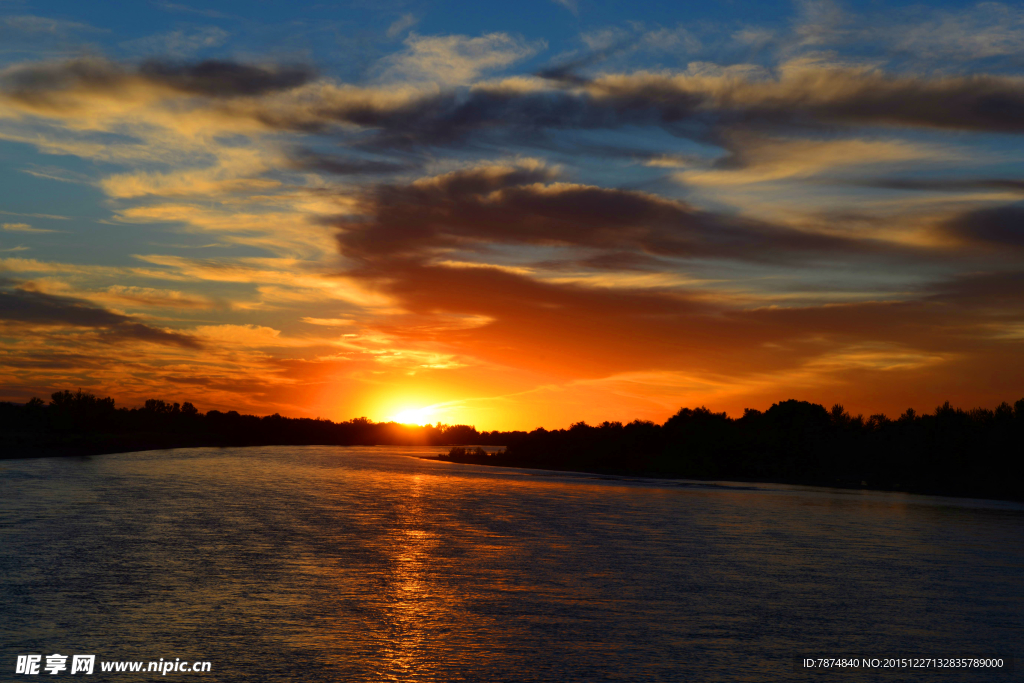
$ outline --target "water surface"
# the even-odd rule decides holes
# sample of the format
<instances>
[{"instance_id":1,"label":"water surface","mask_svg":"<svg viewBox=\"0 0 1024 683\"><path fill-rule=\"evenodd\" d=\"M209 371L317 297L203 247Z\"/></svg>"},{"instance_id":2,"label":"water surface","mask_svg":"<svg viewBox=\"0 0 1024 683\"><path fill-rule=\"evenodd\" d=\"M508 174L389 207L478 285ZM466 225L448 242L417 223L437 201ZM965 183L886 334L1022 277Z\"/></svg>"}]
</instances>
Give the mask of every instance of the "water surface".
<instances>
[{"instance_id":1,"label":"water surface","mask_svg":"<svg viewBox=\"0 0 1024 683\"><path fill-rule=\"evenodd\" d=\"M710 485L459 465L408 457L437 450L412 448L267 447L160 451L79 458L0 461L0 680L33 680L13 673L16 654L93 653L101 660L209 660L213 669L207 674L168 673L163 679L219 681L515 681L1012 680L1013 675L988 672L922 671L884 674L794 671L793 656L970 656L1018 654L1024 632L1024 506L1011 503L775 485ZM152 680L154 674L97 672L95 679Z\"/></svg>"}]
</instances>

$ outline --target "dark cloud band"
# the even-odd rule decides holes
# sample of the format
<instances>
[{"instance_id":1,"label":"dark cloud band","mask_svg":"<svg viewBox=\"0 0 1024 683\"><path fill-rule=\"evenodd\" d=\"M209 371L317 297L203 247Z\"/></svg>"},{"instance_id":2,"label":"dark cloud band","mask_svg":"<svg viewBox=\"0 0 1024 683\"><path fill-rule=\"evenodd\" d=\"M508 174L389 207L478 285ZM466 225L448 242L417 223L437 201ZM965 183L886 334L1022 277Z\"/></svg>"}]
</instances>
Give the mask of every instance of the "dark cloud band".
<instances>
[{"instance_id":1,"label":"dark cloud band","mask_svg":"<svg viewBox=\"0 0 1024 683\"><path fill-rule=\"evenodd\" d=\"M64 326L95 329L103 339L114 341L140 341L191 348L200 348L200 344L191 336L159 329L138 322L130 317L94 306L82 300L11 287L16 283L8 280L0 280L0 320L46 326Z\"/></svg>"},{"instance_id":2,"label":"dark cloud band","mask_svg":"<svg viewBox=\"0 0 1024 683\"><path fill-rule=\"evenodd\" d=\"M341 221L339 240L344 255L367 263L382 263L395 258L426 259L448 249L477 249L489 244L558 246L605 251L610 263L624 263L629 253L634 263L649 257L682 258L721 258L763 262L779 262L800 258L900 251L894 246L870 240L858 240L790 229L763 221L697 209L693 206L642 192L554 182L553 172L543 167L531 168L486 167L452 173L406 185L380 185L364 197L364 219Z\"/></svg>"}]
</instances>

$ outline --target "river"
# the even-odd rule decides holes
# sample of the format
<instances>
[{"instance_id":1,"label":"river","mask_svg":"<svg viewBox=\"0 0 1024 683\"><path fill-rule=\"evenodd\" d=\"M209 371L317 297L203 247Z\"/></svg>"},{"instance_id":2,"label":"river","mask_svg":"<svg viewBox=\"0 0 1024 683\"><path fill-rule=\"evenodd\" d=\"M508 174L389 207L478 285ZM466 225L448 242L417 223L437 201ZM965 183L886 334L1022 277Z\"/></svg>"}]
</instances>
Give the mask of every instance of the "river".
<instances>
[{"instance_id":1,"label":"river","mask_svg":"<svg viewBox=\"0 0 1024 683\"><path fill-rule=\"evenodd\" d=\"M0 680L62 680L43 671L37 677L15 674L17 655L95 654L95 679L206 681L674 681L857 680L1012 681L1019 671L905 670L884 672L867 668L796 671L794 657L980 657L1017 655L1024 638L1024 504L766 484L711 484L459 465L411 457L439 452L436 448L267 447L190 449L97 456L0 461ZM210 661L210 672L103 673L102 661Z\"/></svg>"}]
</instances>

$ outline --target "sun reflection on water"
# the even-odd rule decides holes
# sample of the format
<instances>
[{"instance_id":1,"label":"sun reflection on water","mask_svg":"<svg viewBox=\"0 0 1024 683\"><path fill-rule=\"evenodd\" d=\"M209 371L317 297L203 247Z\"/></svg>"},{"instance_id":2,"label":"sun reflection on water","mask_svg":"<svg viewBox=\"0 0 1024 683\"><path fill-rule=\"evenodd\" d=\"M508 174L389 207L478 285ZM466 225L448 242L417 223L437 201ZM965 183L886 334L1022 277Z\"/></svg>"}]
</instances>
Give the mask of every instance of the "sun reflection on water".
<instances>
[{"instance_id":1,"label":"sun reflection on water","mask_svg":"<svg viewBox=\"0 0 1024 683\"><path fill-rule=\"evenodd\" d=\"M678 680L679 662L687 662L694 681L787 679L792 664L777 653L841 642L858 652L885 649L1009 648L1023 625L1024 552L1017 541L1024 505L999 504L980 509L899 494L829 491L773 486L761 490L680 488L671 482L643 483L592 479L579 475L506 471L401 457L401 453L430 455L434 449L391 450L314 447L175 451L11 464L0 478L2 601L8 612L0 623L0 641L25 652L72 646L132 658L186 654L216 662L206 681L507 681Z\"/></svg>"}]
</instances>

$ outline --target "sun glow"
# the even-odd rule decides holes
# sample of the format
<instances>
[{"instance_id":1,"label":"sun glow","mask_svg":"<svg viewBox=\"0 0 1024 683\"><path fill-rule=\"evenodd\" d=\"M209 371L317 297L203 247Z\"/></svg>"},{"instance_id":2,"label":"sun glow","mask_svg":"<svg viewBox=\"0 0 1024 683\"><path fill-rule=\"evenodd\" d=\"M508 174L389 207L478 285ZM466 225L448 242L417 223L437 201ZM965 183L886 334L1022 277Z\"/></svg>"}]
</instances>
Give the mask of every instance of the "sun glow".
<instances>
[{"instance_id":1,"label":"sun glow","mask_svg":"<svg viewBox=\"0 0 1024 683\"><path fill-rule=\"evenodd\" d=\"M410 408L404 409L388 418L388 421L392 421L404 424L408 424L423 425L433 421L433 417L436 410L431 406L417 408Z\"/></svg>"}]
</instances>

